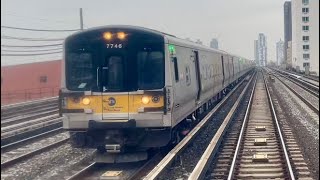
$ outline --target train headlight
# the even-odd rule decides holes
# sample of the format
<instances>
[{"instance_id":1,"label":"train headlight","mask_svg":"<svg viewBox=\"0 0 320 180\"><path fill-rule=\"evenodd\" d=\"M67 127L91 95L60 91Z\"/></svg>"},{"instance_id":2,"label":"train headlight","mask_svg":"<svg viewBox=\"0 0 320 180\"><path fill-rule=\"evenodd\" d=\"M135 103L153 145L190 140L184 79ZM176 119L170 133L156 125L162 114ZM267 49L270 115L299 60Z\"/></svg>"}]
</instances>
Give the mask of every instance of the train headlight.
<instances>
[{"instance_id":1,"label":"train headlight","mask_svg":"<svg viewBox=\"0 0 320 180\"><path fill-rule=\"evenodd\" d=\"M160 96L156 95L158 96L153 96L152 99L153 104L154 103L158 103L160 100Z\"/></svg>"},{"instance_id":2,"label":"train headlight","mask_svg":"<svg viewBox=\"0 0 320 180\"><path fill-rule=\"evenodd\" d=\"M104 39L109 40L113 39L112 38L112 33L108 32L107 32L103 33L103 35Z\"/></svg>"},{"instance_id":3,"label":"train headlight","mask_svg":"<svg viewBox=\"0 0 320 180\"><path fill-rule=\"evenodd\" d=\"M143 104L148 104L150 101L150 97L146 96L143 96L141 100Z\"/></svg>"},{"instance_id":4,"label":"train headlight","mask_svg":"<svg viewBox=\"0 0 320 180\"><path fill-rule=\"evenodd\" d=\"M126 35L124 32L118 32L117 34L117 38L121 40L125 39Z\"/></svg>"},{"instance_id":5,"label":"train headlight","mask_svg":"<svg viewBox=\"0 0 320 180\"><path fill-rule=\"evenodd\" d=\"M83 97L82 102L84 105L89 105L90 103L90 99L88 98L84 98Z\"/></svg>"}]
</instances>

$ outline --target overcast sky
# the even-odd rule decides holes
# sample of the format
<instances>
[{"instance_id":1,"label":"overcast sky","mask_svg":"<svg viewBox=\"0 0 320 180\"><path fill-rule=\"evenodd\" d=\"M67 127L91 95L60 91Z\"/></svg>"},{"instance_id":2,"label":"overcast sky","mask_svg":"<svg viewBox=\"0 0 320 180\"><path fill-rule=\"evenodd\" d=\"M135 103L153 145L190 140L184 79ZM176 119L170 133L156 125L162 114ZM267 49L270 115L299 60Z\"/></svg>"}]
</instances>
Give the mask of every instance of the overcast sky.
<instances>
[{"instance_id":1,"label":"overcast sky","mask_svg":"<svg viewBox=\"0 0 320 180\"><path fill-rule=\"evenodd\" d=\"M268 48L268 60L276 60L276 42L283 38L283 5L286 0L156 0L76 0L1 0L1 25L37 29L77 29L80 27L79 18L79 8L83 7L84 27L87 28L111 24L122 24L142 26L158 30L175 35L182 38L189 38L192 40L200 39L204 44L208 46L212 38L218 38L219 44L219 48L238 55L252 59L254 58L254 40L258 38L258 33L262 32L266 35ZM1 28L1 35L29 38L63 38L71 33L59 32L34 32ZM57 59L61 59L61 54L21 57L1 57L1 65L15 64ZM21 41L4 39L1 36L1 45L32 45L53 44L60 43L59 41L53 42ZM16 48L14 50L26 50ZM13 47L6 50L13 50ZM1 50L6 49L1 47Z\"/></svg>"}]
</instances>

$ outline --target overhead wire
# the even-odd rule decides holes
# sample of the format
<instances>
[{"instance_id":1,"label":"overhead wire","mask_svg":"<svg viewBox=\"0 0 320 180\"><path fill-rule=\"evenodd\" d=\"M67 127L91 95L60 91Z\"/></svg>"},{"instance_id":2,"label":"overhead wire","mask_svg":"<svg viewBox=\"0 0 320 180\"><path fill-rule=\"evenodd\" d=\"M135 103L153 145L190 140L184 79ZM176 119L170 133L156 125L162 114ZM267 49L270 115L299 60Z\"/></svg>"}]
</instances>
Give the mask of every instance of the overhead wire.
<instances>
[{"instance_id":1,"label":"overhead wire","mask_svg":"<svg viewBox=\"0 0 320 180\"><path fill-rule=\"evenodd\" d=\"M58 51L56 52L52 52L44 53L40 53L26 54L13 54L1 53L1 56L31 56L42 55L55 54L62 53L62 51Z\"/></svg>"},{"instance_id":2,"label":"overhead wire","mask_svg":"<svg viewBox=\"0 0 320 180\"><path fill-rule=\"evenodd\" d=\"M2 52L41 52L50 51L57 50L61 50L64 48L54 48L50 49L44 49L30 50L17 50L5 49L1 49Z\"/></svg>"},{"instance_id":3,"label":"overhead wire","mask_svg":"<svg viewBox=\"0 0 320 180\"><path fill-rule=\"evenodd\" d=\"M19 37L4 35L2 35L1 38L4 39L12 39L26 41L61 41L65 39L66 38L33 38Z\"/></svg>"},{"instance_id":4,"label":"overhead wire","mask_svg":"<svg viewBox=\"0 0 320 180\"><path fill-rule=\"evenodd\" d=\"M45 47L56 46L60 46L64 44L60 43L57 43L59 44L51 44L37 45L30 45L32 46L24 45L1 45L1 47L6 47L21 48L28 48L41 47Z\"/></svg>"},{"instance_id":5,"label":"overhead wire","mask_svg":"<svg viewBox=\"0 0 320 180\"><path fill-rule=\"evenodd\" d=\"M4 15L2 16L7 15L20 18L21 19L30 20L43 21L48 22L48 21L56 23L68 24L69 26L71 22L72 24L72 21L61 20L57 20L42 18L31 16L26 16L18 15L12 12L8 12L4 13L1 12L2 15Z\"/></svg>"},{"instance_id":6,"label":"overhead wire","mask_svg":"<svg viewBox=\"0 0 320 180\"><path fill-rule=\"evenodd\" d=\"M40 29L24 28L19 27L5 26L1 26L1 28L14 29L19 30L34 31L40 31L55 32L65 32L74 31L78 31L81 29L54 29L56 30L50 29Z\"/></svg>"}]
</instances>

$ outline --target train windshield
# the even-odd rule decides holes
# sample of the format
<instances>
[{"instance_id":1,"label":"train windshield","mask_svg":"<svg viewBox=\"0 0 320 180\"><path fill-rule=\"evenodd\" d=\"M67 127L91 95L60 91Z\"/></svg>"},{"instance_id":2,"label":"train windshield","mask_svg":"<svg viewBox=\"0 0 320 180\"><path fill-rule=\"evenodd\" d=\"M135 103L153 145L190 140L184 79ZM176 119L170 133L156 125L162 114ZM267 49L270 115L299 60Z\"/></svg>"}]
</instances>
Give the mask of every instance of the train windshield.
<instances>
[{"instance_id":1,"label":"train windshield","mask_svg":"<svg viewBox=\"0 0 320 180\"><path fill-rule=\"evenodd\" d=\"M160 43L147 43L125 44L121 44L121 48L110 48L103 43L84 44L72 44L71 48L66 48L65 63L66 61L66 85L69 90L80 91L107 92L123 92L141 90L145 90L160 89L164 87L164 44Z\"/></svg>"}]
</instances>

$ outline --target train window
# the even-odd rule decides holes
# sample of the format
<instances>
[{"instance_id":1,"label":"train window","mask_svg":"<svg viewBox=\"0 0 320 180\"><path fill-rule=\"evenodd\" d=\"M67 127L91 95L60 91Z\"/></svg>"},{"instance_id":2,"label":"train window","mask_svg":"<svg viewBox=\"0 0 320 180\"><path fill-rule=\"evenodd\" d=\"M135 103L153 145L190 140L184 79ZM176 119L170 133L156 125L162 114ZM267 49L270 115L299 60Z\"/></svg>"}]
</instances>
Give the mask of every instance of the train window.
<instances>
[{"instance_id":1,"label":"train window","mask_svg":"<svg viewBox=\"0 0 320 180\"><path fill-rule=\"evenodd\" d=\"M73 90L91 90L91 86L93 79L93 70L92 59L91 54L87 53L69 53L67 56L66 60L67 76L67 83L68 89Z\"/></svg>"},{"instance_id":2,"label":"train window","mask_svg":"<svg viewBox=\"0 0 320 180\"><path fill-rule=\"evenodd\" d=\"M123 60L121 56L112 56L107 59L108 63L107 62L108 66L103 68L108 72L104 73L103 74L103 79L107 79L107 82L104 82L107 90L119 91L123 90L124 86L124 64Z\"/></svg>"},{"instance_id":3,"label":"train window","mask_svg":"<svg viewBox=\"0 0 320 180\"><path fill-rule=\"evenodd\" d=\"M143 52L138 52L137 56L138 76L138 88L143 90L152 89L159 89L163 87L164 85L164 57L162 52L160 51L141 51Z\"/></svg>"},{"instance_id":4,"label":"train window","mask_svg":"<svg viewBox=\"0 0 320 180\"><path fill-rule=\"evenodd\" d=\"M177 59L175 56L173 59L174 66L175 80L177 82L179 82L179 77L178 66Z\"/></svg>"}]
</instances>

